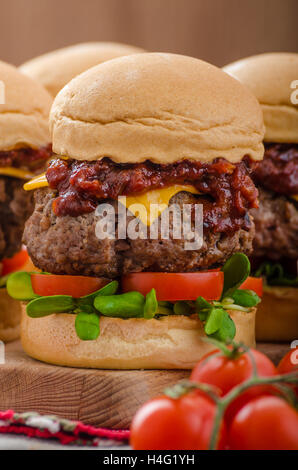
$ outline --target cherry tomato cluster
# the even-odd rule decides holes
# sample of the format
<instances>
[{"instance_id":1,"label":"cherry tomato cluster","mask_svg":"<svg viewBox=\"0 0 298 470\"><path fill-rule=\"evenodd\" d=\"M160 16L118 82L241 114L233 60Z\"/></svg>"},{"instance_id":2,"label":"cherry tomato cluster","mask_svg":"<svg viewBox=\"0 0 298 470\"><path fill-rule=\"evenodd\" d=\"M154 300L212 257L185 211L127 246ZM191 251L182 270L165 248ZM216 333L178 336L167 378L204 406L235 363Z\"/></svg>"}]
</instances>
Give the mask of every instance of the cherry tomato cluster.
<instances>
[{"instance_id":1,"label":"cherry tomato cluster","mask_svg":"<svg viewBox=\"0 0 298 470\"><path fill-rule=\"evenodd\" d=\"M298 348L290 351L282 360L277 368L267 356L256 350L241 350L234 345L233 347L225 346L225 349L216 349L202 358L195 367L188 382L185 386L187 390L183 390L183 384L172 389L173 393L167 393L146 403L137 413L133 420L131 428L131 445L134 449L159 450L205 450L211 448L241 450L298 450L298 414L295 408L295 391L297 399L297 388L293 383L297 384L298 376L297 360ZM282 375L291 373L291 385L287 384L287 377ZM175 390L181 391L175 397Z\"/></svg>"}]
</instances>

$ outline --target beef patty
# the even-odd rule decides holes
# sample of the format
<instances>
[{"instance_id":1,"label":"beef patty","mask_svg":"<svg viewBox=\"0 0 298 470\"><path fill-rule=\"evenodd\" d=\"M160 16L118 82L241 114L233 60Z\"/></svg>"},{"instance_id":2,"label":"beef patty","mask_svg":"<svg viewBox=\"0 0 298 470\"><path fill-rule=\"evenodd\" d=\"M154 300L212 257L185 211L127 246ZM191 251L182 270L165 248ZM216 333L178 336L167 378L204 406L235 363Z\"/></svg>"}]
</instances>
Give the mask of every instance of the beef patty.
<instances>
[{"instance_id":1,"label":"beef patty","mask_svg":"<svg viewBox=\"0 0 298 470\"><path fill-rule=\"evenodd\" d=\"M4 176L0 176L0 260L4 257L10 257L20 250L21 246L21 240L25 222L33 211L33 198L31 193L26 193L23 189L24 180Z\"/></svg>"},{"instance_id":2,"label":"beef patty","mask_svg":"<svg viewBox=\"0 0 298 470\"><path fill-rule=\"evenodd\" d=\"M260 202L258 210L252 209L252 213L256 228L256 233L254 243L254 257L263 257L274 260L280 259L284 257L294 259L298 258L298 215L297 204L294 200L267 190L259 188L259 194Z\"/></svg>"},{"instance_id":3,"label":"beef patty","mask_svg":"<svg viewBox=\"0 0 298 470\"><path fill-rule=\"evenodd\" d=\"M247 216L249 228L230 232L205 232L202 249L190 251L184 250L184 239L173 239L173 223L170 224L170 239L139 239L135 240L127 239L123 240L111 239L100 240L96 237L95 228L99 218L94 211L74 217L68 215L60 217L55 214L52 209L52 204L56 193L50 189L38 189L35 193L35 210L26 224L24 235L24 239L31 257L35 265L48 272L59 274L102 276L114 278L126 273L144 271L189 272L221 265L236 251L241 251L248 254L251 252L254 233L254 225L251 218ZM207 203L204 197L197 197L185 192L181 192L172 198L171 202L180 205L194 203ZM117 202L110 200L105 200L110 203L116 207Z\"/></svg>"}]
</instances>

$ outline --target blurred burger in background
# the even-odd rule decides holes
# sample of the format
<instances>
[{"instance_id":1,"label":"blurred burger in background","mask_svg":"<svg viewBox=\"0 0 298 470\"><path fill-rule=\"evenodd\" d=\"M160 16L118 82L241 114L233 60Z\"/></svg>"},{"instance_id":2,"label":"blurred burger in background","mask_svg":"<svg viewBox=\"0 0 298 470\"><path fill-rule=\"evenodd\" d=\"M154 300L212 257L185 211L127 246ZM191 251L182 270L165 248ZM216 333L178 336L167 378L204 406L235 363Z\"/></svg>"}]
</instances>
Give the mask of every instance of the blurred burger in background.
<instances>
[{"instance_id":1,"label":"blurred burger in background","mask_svg":"<svg viewBox=\"0 0 298 470\"><path fill-rule=\"evenodd\" d=\"M25 222L32 212L33 208L33 199L30 193L23 191L24 183L42 170L51 155L50 139L48 129L48 115L52 101L51 97L42 86L19 72L16 68L0 61L1 102L0 107L0 340L9 341L14 339L19 335L20 305L8 296L6 290L6 282L8 274L18 269L24 268L28 262L28 256L26 250L22 248L21 241Z\"/></svg>"},{"instance_id":2,"label":"blurred burger in background","mask_svg":"<svg viewBox=\"0 0 298 470\"><path fill-rule=\"evenodd\" d=\"M96 65L111 59L123 56L144 52L142 49L132 46L124 44L109 42L88 42L70 46L50 52L32 59L26 62L20 66L20 71L25 74L35 79L41 83L53 97L72 79L79 74Z\"/></svg>"},{"instance_id":3,"label":"blurred burger in background","mask_svg":"<svg viewBox=\"0 0 298 470\"><path fill-rule=\"evenodd\" d=\"M257 275L266 277L266 284L263 299L258 309L257 324L257 340L291 340L298 337L298 275L297 271L298 249L298 115L297 97L298 77L298 54L290 53L269 53L243 59L224 67L225 71L240 81L252 91L260 102L263 112L266 130L264 139L265 153L263 161L252 165L254 180L259 189L260 197L260 209L252 211L256 227L256 234L254 244L253 264Z\"/></svg>"},{"instance_id":4,"label":"blurred burger in background","mask_svg":"<svg viewBox=\"0 0 298 470\"><path fill-rule=\"evenodd\" d=\"M50 121L54 155L45 176L28 182L25 188L35 193L35 210L26 224L24 239L34 264L45 272L38 274L18 273L9 278L9 292L27 302L23 312L21 339L25 351L34 358L55 364L82 367L129 369L148 368L190 369L199 358L214 346L204 341L207 336L220 340L236 339L250 346L255 344L255 307L261 294L260 280L249 278L250 264L244 253L250 254L255 232L250 210L257 207L257 190L250 176L243 157L256 161L262 160L264 129L261 108L252 93L218 68L197 59L173 54L145 53L111 60L90 69L74 79L58 93L51 110ZM168 215L168 234L163 235L160 220L172 205L183 212L186 205L191 208L190 230L177 238L173 212ZM196 206L203 208L203 242L190 250L185 248L189 233L193 233ZM97 210L107 206L114 211L115 236L99 237L97 229L104 216ZM151 215L151 204L162 204L162 209L155 219ZM146 208L143 222L140 216L136 204ZM156 238L150 229L157 222ZM120 218L121 206L128 218ZM129 235L131 226L137 230Z\"/></svg>"}]
</instances>

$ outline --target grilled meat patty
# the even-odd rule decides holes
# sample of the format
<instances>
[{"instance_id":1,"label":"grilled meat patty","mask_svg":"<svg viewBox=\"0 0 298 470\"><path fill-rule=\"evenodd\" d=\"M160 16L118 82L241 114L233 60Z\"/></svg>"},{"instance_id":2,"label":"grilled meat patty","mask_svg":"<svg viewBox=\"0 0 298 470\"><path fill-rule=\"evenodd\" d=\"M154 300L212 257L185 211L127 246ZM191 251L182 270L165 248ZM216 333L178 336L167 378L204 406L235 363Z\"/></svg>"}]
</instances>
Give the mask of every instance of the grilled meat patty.
<instances>
[{"instance_id":1,"label":"grilled meat patty","mask_svg":"<svg viewBox=\"0 0 298 470\"><path fill-rule=\"evenodd\" d=\"M64 216L56 216L53 210L53 202L56 194L50 188L35 190L35 210L25 226L24 239L31 257L35 265L48 272L59 274L98 276L114 278L126 273L142 271L189 272L204 269L223 264L233 252L240 251L249 254L252 249L252 243L254 235L254 226L251 217L247 215L247 223L248 229L239 229L233 232L218 232L210 231L204 232L204 241L201 249L188 251L184 249L184 239L173 239L173 222L170 223L170 239L127 239L123 240L111 239L100 240L96 237L95 228L99 219L95 211L74 217L68 215ZM205 196L196 196L182 191L170 200L181 207L183 204L202 203L204 208L209 202ZM109 199L104 201L113 204L117 211L117 202ZM134 218L132 216L127 219L127 223Z\"/></svg>"},{"instance_id":2,"label":"grilled meat patty","mask_svg":"<svg viewBox=\"0 0 298 470\"><path fill-rule=\"evenodd\" d=\"M10 257L20 250L23 231L25 222L33 211L33 197L31 193L23 191L23 180L4 176L0 176L0 260L5 257Z\"/></svg>"},{"instance_id":3,"label":"grilled meat patty","mask_svg":"<svg viewBox=\"0 0 298 470\"><path fill-rule=\"evenodd\" d=\"M252 214L254 218L256 229L254 244L254 256L268 258L266 259L278 260L285 257L294 259L298 258L298 215L297 204L294 200L267 190L259 188L259 209L252 209Z\"/></svg>"}]
</instances>

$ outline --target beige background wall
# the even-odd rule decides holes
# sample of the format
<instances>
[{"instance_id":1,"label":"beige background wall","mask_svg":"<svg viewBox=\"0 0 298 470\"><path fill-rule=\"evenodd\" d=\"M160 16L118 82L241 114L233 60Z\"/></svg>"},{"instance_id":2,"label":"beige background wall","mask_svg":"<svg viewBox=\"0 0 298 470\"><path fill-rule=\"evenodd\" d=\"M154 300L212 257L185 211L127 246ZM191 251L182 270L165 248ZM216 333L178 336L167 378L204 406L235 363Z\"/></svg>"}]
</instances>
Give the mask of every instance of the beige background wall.
<instances>
[{"instance_id":1,"label":"beige background wall","mask_svg":"<svg viewBox=\"0 0 298 470\"><path fill-rule=\"evenodd\" d=\"M0 59L18 64L38 54L70 44L90 40L111 40L135 44L152 51L168 51L182 53L202 58L218 65L222 65L240 57L266 51L298 51L298 0L0 0Z\"/></svg>"}]
</instances>

